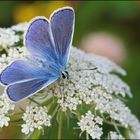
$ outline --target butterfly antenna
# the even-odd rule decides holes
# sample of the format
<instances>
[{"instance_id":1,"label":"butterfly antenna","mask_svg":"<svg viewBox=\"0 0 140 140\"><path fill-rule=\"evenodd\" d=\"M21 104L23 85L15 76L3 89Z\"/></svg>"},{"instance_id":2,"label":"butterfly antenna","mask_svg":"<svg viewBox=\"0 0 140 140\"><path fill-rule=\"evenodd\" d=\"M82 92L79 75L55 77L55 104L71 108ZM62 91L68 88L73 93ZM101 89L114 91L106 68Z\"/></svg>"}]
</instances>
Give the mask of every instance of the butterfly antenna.
<instances>
[{"instance_id":1,"label":"butterfly antenna","mask_svg":"<svg viewBox=\"0 0 140 140\"><path fill-rule=\"evenodd\" d=\"M76 71L89 70L97 70L97 67L93 67L95 68L83 69L77 69Z\"/></svg>"}]
</instances>

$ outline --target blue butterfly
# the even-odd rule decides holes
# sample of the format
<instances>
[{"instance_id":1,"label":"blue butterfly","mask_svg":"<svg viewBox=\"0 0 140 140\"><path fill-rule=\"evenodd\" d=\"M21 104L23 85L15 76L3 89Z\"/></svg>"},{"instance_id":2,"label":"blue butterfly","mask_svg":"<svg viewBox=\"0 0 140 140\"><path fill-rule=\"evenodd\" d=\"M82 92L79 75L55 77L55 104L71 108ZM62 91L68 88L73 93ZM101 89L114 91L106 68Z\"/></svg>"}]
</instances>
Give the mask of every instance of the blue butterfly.
<instances>
[{"instance_id":1,"label":"blue butterfly","mask_svg":"<svg viewBox=\"0 0 140 140\"><path fill-rule=\"evenodd\" d=\"M6 91L10 99L14 101L19 101L32 95L49 85L58 79L63 78L69 78L69 75L66 68L67 68L67 63L70 51L72 40L74 28L74 13L73 9L69 7L65 7L54 12L50 18L50 20L48 20L44 17L38 17L32 20L25 35L24 43L30 53L29 58L28 60L17 60L5 68L2 72L0 76L0 79L3 84L7 86Z\"/></svg>"}]
</instances>

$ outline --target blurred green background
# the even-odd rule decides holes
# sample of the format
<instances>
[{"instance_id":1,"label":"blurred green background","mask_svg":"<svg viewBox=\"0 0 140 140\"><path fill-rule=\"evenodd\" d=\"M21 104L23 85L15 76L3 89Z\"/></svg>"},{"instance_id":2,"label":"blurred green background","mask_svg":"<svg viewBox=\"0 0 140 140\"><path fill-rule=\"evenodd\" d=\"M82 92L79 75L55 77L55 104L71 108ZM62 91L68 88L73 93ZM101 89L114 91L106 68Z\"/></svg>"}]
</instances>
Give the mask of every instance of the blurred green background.
<instances>
[{"instance_id":1,"label":"blurred green background","mask_svg":"<svg viewBox=\"0 0 140 140\"><path fill-rule=\"evenodd\" d=\"M75 29L74 36L73 45L79 47L83 47L87 52L86 45L81 44L87 44L91 47L93 42L93 47L90 51L95 51L99 55L102 50L102 54L110 58L109 55L113 54L118 56L113 59L113 60L123 67L128 73L127 77L122 78L130 85L134 97L128 102L126 102L130 107L133 113L140 119L140 108L139 110L140 104L140 2L138 1L26 1L0 1L0 27L8 27L16 23L28 21L35 16L44 16L48 17L55 9L65 6L71 6L75 9L76 17ZM123 45L123 49L122 47L117 48L116 42L114 42L114 49L113 46L113 42L110 46L110 49L105 47L101 48L101 50L98 50L98 44L103 43L103 47L106 43L106 39L102 41L101 36L97 33L102 33L103 31L104 35L112 40L111 36L115 36ZM94 42L88 40L88 34L93 34L93 38ZM94 36L98 35L98 39ZM105 51L110 52L104 54ZM116 51L113 50L118 50L118 52Z\"/></svg>"}]
</instances>

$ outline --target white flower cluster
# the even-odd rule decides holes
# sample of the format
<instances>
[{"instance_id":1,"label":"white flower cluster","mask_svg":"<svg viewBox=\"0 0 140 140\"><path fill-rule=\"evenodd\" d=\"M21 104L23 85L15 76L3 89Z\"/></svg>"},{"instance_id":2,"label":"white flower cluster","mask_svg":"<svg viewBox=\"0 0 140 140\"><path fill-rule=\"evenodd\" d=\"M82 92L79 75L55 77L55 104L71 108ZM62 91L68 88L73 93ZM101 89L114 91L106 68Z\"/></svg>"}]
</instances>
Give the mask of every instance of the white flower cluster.
<instances>
[{"instance_id":1,"label":"white flower cluster","mask_svg":"<svg viewBox=\"0 0 140 140\"><path fill-rule=\"evenodd\" d=\"M131 114L130 113L129 120L129 125L130 125L132 130L129 130L129 137L132 139L140 139L140 123L138 119L137 119L135 115Z\"/></svg>"},{"instance_id":2,"label":"white flower cluster","mask_svg":"<svg viewBox=\"0 0 140 140\"><path fill-rule=\"evenodd\" d=\"M77 69L84 69L84 68L88 69L92 68L97 67L97 70L95 71L80 71L79 73L75 73L77 74L83 78L83 74L88 81L88 78L90 83L89 85L97 86L101 86L107 90L107 92L116 94L116 95L120 94L124 96L126 95L124 94L131 96L131 94L129 86L116 76L117 75L112 74L113 72L124 75L127 73L121 68L106 58L99 56L90 54L90 55L83 52L78 49L74 48L73 50L72 48L70 59L70 69L72 69L75 74L74 70Z\"/></svg>"},{"instance_id":3,"label":"white flower cluster","mask_svg":"<svg viewBox=\"0 0 140 140\"><path fill-rule=\"evenodd\" d=\"M12 26L11 29L16 32L24 32L22 33L26 32L27 29L29 25L28 22L24 22L26 23L22 23L15 25Z\"/></svg>"},{"instance_id":4,"label":"white flower cluster","mask_svg":"<svg viewBox=\"0 0 140 140\"><path fill-rule=\"evenodd\" d=\"M10 111L14 110L15 106L9 99L6 94L2 94L0 97L0 128L5 127L3 126L8 126L9 123L7 123L11 120L10 119L8 115L9 111Z\"/></svg>"},{"instance_id":5,"label":"white flower cluster","mask_svg":"<svg viewBox=\"0 0 140 140\"><path fill-rule=\"evenodd\" d=\"M106 65L110 65L111 65L112 62L109 63L109 59L105 64L105 59L103 59L104 64L103 62L102 66L98 64L98 65L94 65L94 55L89 57L88 55L81 51L75 48L72 48L71 51L70 59L68 68L70 75L70 79L69 81L65 80L61 80L61 87L56 83L50 86L46 89L47 91L48 92L52 94L55 93L59 98L58 102L62 107L65 111L68 107L71 110L76 110L77 106L83 103L83 102L87 104L95 103L97 104L97 108L104 109L104 105L108 104L108 101L114 97L112 95L116 96L120 95L124 97L126 95L132 96L129 88L128 85L119 79L119 77L115 75L110 73L114 71L105 72L99 70L102 68L102 70L105 69ZM112 63L112 70L116 71L121 73L123 70L115 65L113 70L113 65ZM100 64L102 60L99 56L99 60L97 60L97 56L95 56L96 58L96 64L99 62ZM93 67L97 67L97 70L78 70L81 69L86 69L95 68ZM98 66L101 67L98 70ZM64 93L60 93L60 91L62 92Z\"/></svg>"},{"instance_id":6,"label":"white flower cluster","mask_svg":"<svg viewBox=\"0 0 140 140\"><path fill-rule=\"evenodd\" d=\"M104 114L108 116L108 118L118 123L128 131L130 138L140 138L140 123L136 117L132 114L129 108L125 105L121 99L126 96L132 97L132 95L129 86L118 77L117 74L126 75L126 72L121 68L109 60L103 57L96 55L91 54L87 54L80 50L72 47L69 60L68 67L68 71L70 75L70 80L61 79L61 82L56 82L48 86L41 94L46 96L46 92L52 96L54 95L58 99L57 102L64 111L69 110L73 112L81 105L84 104L90 105L95 107L94 110L100 112L104 117ZM15 60L23 58L28 55L26 48L27 47L19 46L14 47L13 45L22 39L23 35L18 35L17 32L25 32L29 24L25 23L24 24L20 24L7 29L0 29L0 50L5 49L7 53L0 55L0 72L10 63ZM33 132L36 128L40 129L44 126L50 126L50 121L51 117L48 115L47 107L28 106L23 116L23 120L26 122L22 126L22 132L26 134ZM102 118L96 117L89 111L83 116L78 124L82 131L86 131L93 139L95 138L100 139L103 133L102 127ZM11 105L10 105L9 109L2 109L8 105L1 100L0 101L0 127L8 125L9 117L5 116L8 110L12 110ZM121 138L121 136L114 132L110 132L110 138ZM94 68L98 68L95 70L89 70ZM1 105L1 104L2 101L5 106ZM43 98L43 100L47 100L47 98ZM6 96L5 100L8 98ZM0 98L4 96L2 95ZM88 70L81 70L86 69Z\"/></svg>"},{"instance_id":7,"label":"white flower cluster","mask_svg":"<svg viewBox=\"0 0 140 140\"><path fill-rule=\"evenodd\" d=\"M112 139L117 140L121 140L125 138L120 134L118 134L114 131L110 131L109 134L108 139L114 140Z\"/></svg>"},{"instance_id":8,"label":"white flower cluster","mask_svg":"<svg viewBox=\"0 0 140 140\"><path fill-rule=\"evenodd\" d=\"M125 106L123 102L116 98L114 98L110 95L104 91L99 88L96 88L92 91L94 91L93 95L92 99L93 97L93 102L95 102L96 106L96 108L95 109L100 111L102 113L108 113L111 119L112 118L114 120L118 121L122 124L121 125L127 128L130 122L129 121L129 117L131 116L131 112L128 107Z\"/></svg>"},{"instance_id":9,"label":"white flower cluster","mask_svg":"<svg viewBox=\"0 0 140 140\"><path fill-rule=\"evenodd\" d=\"M88 55L81 51L75 48L72 48L69 63L68 69L70 74L70 79L69 81L65 80L61 80L59 84L55 83L49 86L46 90L47 93L54 94L58 97L58 102L64 111L68 109L72 110L76 110L78 106L82 104L83 103L88 104L95 105L95 109L101 112L102 113L107 113L111 119L118 121L123 127L128 128L129 126L133 128L138 128L140 127L140 123L137 123L137 126L134 126L132 122L134 122L138 120L136 118L131 121L130 120L133 116L129 108L125 106L125 104L117 97L120 96L124 97L127 95L131 97L132 96L130 90L129 86L125 83L117 76L111 73L113 72L117 72L121 74L125 74L125 72L119 67L113 64L113 63L106 59L92 55ZM111 67L112 68L108 71L103 71L104 68L105 70L107 65ZM78 70L81 69L88 69L93 68L97 66L97 70ZM135 129L140 135L139 130L139 129ZM101 66L102 58L103 59L103 63ZM95 65L94 60L96 60L96 64ZM102 71L99 70L101 69Z\"/></svg>"},{"instance_id":10,"label":"white flower cluster","mask_svg":"<svg viewBox=\"0 0 140 140\"><path fill-rule=\"evenodd\" d=\"M79 123L78 121L78 124L82 132L86 131L86 133L88 133L92 138L93 139L100 139L103 133L102 131L102 127L101 127L103 123L103 122L102 118L98 117L100 116L96 117L90 112L92 111L88 111L86 114L81 116L81 119Z\"/></svg>"},{"instance_id":11,"label":"white flower cluster","mask_svg":"<svg viewBox=\"0 0 140 140\"><path fill-rule=\"evenodd\" d=\"M17 34L20 32L24 33L26 31L29 24L27 23L20 23L22 24L15 25L10 28L0 28L0 50L4 48L5 49L7 49L7 47L11 47L12 45L12 48L15 44L16 43L20 41L20 39L24 38L23 37Z\"/></svg>"},{"instance_id":12,"label":"white flower cluster","mask_svg":"<svg viewBox=\"0 0 140 140\"><path fill-rule=\"evenodd\" d=\"M97 55L93 54L95 55L89 54L87 55L89 56L85 56L89 58L87 59L92 62L91 63L97 66L100 72L105 73L115 72L121 74L122 75L126 75L126 71L125 71L117 65L111 61L109 59L102 56ZM103 61L98 61L101 60Z\"/></svg>"},{"instance_id":13,"label":"white flower cluster","mask_svg":"<svg viewBox=\"0 0 140 140\"><path fill-rule=\"evenodd\" d=\"M51 125L50 120L51 120L51 116L49 114L48 116L48 111L47 107L43 106L45 107L39 106L41 107L35 106L29 105L31 106L27 106L26 111L23 115L23 117L22 117L25 122L26 123L22 125L22 132L26 134L27 134L34 131L34 129L39 129L39 130L43 128L43 126L49 126Z\"/></svg>"},{"instance_id":14,"label":"white flower cluster","mask_svg":"<svg viewBox=\"0 0 140 140\"><path fill-rule=\"evenodd\" d=\"M16 34L11 28L3 29L5 28L0 28L0 49L5 48L8 46L12 46L17 42L18 42L20 38L18 37L20 36L16 35Z\"/></svg>"}]
</instances>

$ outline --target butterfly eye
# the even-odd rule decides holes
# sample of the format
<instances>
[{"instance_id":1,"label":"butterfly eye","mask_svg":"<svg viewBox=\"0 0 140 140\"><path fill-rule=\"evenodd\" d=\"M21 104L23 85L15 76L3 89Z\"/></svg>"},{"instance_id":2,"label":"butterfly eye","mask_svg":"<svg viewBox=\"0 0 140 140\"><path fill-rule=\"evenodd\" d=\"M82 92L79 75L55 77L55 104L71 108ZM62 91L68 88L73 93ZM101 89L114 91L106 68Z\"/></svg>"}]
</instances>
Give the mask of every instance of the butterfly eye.
<instances>
[{"instance_id":1,"label":"butterfly eye","mask_svg":"<svg viewBox=\"0 0 140 140\"><path fill-rule=\"evenodd\" d=\"M63 72L62 74L62 78L65 79L66 77L66 76Z\"/></svg>"},{"instance_id":2,"label":"butterfly eye","mask_svg":"<svg viewBox=\"0 0 140 140\"><path fill-rule=\"evenodd\" d=\"M65 79L65 78L69 79L69 73L66 71L62 71L62 78Z\"/></svg>"}]
</instances>

